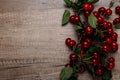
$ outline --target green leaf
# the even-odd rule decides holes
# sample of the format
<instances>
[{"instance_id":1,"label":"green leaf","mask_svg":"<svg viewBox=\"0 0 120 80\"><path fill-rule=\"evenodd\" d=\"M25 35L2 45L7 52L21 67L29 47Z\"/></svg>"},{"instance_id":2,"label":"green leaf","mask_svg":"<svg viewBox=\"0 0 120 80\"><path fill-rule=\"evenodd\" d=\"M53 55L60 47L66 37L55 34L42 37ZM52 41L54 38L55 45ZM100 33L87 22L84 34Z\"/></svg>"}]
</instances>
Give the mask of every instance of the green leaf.
<instances>
[{"instance_id":1,"label":"green leaf","mask_svg":"<svg viewBox=\"0 0 120 80\"><path fill-rule=\"evenodd\" d=\"M62 70L60 74L60 80L68 80L71 76L73 72L73 69L70 67L66 67L63 69Z\"/></svg>"},{"instance_id":2,"label":"green leaf","mask_svg":"<svg viewBox=\"0 0 120 80\"><path fill-rule=\"evenodd\" d=\"M70 12L69 10L65 10L64 14L63 15L62 21L62 25L64 25L68 23L69 22Z\"/></svg>"},{"instance_id":3,"label":"green leaf","mask_svg":"<svg viewBox=\"0 0 120 80\"><path fill-rule=\"evenodd\" d=\"M69 0L64 0L64 2L65 2L67 6L71 6L72 4L73 3Z\"/></svg>"},{"instance_id":4,"label":"green leaf","mask_svg":"<svg viewBox=\"0 0 120 80\"><path fill-rule=\"evenodd\" d=\"M96 28L97 23L97 19L92 12L88 18L88 22L92 28Z\"/></svg>"},{"instance_id":5,"label":"green leaf","mask_svg":"<svg viewBox=\"0 0 120 80\"><path fill-rule=\"evenodd\" d=\"M76 47L75 47L73 51L77 54L80 54L80 49Z\"/></svg>"},{"instance_id":6,"label":"green leaf","mask_svg":"<svg viewBox=\"0 0 120 80\"><path fill-rule=\"evenodd\" d=\"M112 72L105 69L104 68L104 72L102 76L102 80L111 80L112 76Z\"/></svg>"},{"instance_id":7,"label":"green leaf","mask_svg":"<svg viewBox=\"0 0 120 80\"><path fill-rule=\"evenodd\" d=\"M88 0L88 3L95 3L99 1L100 0Z\"/></svg>"},{"instance_id":8,"label":"green leaf","mask_svg":"<svg viewBox=\"0 0 120 80\"><path fill-rule=\"evenodd\" d=\"M82 29L83 28L79 25L74 25L74 29L77 31Z\"/></svg>"},{"instance_id":9,"label":"green leaf","mask_svg":"<svg viewBox=\"0 0 120 80\"><path fill-rule=\"evenodd\" d=\"M116 29L120 29L120 23L119 23L115 25L114 25Z\"/></svg>"}]
</instances>

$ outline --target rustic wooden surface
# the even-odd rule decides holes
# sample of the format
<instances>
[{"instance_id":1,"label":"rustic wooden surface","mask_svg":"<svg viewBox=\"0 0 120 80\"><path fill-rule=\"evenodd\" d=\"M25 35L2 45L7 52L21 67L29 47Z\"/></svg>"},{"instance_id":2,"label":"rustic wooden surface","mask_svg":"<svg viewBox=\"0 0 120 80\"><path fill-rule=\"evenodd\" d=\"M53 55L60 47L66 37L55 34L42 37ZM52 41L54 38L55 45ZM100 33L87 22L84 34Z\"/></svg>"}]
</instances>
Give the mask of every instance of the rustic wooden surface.
<instances>
[{"instance_id":1,"label":"rustic wooden surface","mask_svg":"<svg viewBox=\"0 0 120 80\"><path fill-rule=\"evenodd\" d=\"M62 15L65 9L63 0L0 0L0 80L59 80L59 75L60 71L63 67L64 64L68 62L68 58L70 51L66 46L65 47L64 41L66 37L70 37L74 39L76 39L76 35L74 29L73 31L72 25L69 24L65 27L61 27L61 21ZM119 55L120 50L120 48L116 54L115 53L116 61L116 67L113 72L113 80L119 80L120 78L120 53ZM101 1L96 4L94 4L98 7L96 9L100 6L105 6L107 7L110 1L111 0L99 0ZM85 72L85 74L80 75L80 80L86 80L86 76L90 76ZM114 8L116 5L120 5L120 0L112 0L116 2L115 3ZM117 30L117 33L120 35L120 30ZM119 38L118 42L120 46L120 36ZM115 17L114 13L111 19Z\"/></svg>"}]
</instances>

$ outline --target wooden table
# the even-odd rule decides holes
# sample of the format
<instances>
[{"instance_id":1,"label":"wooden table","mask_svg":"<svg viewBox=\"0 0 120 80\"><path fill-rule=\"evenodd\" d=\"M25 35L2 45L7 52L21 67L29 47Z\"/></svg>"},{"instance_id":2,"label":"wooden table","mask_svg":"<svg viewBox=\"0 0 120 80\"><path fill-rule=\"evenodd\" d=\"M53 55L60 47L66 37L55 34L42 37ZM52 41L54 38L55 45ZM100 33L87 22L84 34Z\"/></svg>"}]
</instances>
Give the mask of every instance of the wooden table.
<instances>
[{"instance_id":1,"label":"wooden table","mask_svg":"<svg viewBox=\"0 0 120 80\"><path fill-rule=\"evenodd\" d=\"M68 58L71 51L65 46L64 41L66 37L70 37L74 39L76 39L76 35L74 30L73 29L72 25L68 24L66 27L62 27L61 24L61 20L63 13L65 9L63 0L0 0L0 80L59 80L59 74L61 70L64 66L62 66L70 60ZM120 78L120 53L119 55L120 50L120 48L116 54L115 53L116 61L116 67L113 72L113 80L119 80ZM110 0L99 0L101 1L96 4L95 3L96 9L101 6L106 6L106 8L109 4ZM86 80L86 76L88 76L88 75L85 71L85 74L80 75L81 80ZM116 2L114 6L120 5L120 0L113 0ZM115 18L115 14L114 13L111 19ZM117 30L117 32L120 36L120 30ZM118 43L120 44L120 42L118 39Z\"/></svg>"}]
</instances>

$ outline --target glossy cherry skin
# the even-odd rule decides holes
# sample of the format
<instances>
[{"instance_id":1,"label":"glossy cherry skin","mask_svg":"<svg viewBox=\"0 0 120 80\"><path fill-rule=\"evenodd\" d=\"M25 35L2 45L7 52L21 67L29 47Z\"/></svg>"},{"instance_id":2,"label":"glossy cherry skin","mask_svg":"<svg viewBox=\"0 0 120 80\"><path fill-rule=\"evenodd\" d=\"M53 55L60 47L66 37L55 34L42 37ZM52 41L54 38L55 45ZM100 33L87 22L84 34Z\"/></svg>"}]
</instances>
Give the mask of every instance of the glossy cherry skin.
<instances>
[{"instance_id":1,"label":"glossy cherry skin","mask_svg":"<svg viewBox=\"0 0 120 80\"><path fill-rule=\"evenodd\" d=\"M99 53L95 52L94 51L93 56L96 60L97 59L100 57Z\"/></svg>"},{"instance_id":2,"label":"glossy cherry skin","mask_svg":"<svg viewBox=\"0 0 120 80\"><path fill-rule=\"evenodd\" d=\"M107 30L107 34L109 34L109 35L113 34L113 29L112 28L108 28Z\"/></svg>"},{"instance_id":3,"label":"glossy cherry skin","mask_svg":"<svg viewBox=\"0 0 120 80\"><path fill-rule=\"evenodd\" d=\"M96 19L98 19L98 23L104 23L104 19L100 16Z\"/></svg>"},{"instance_id":4,"label":"glossy cherry skin","mask_svg":"<svg viewBox=\"0 0 120 80\"><path fill-rule=\"evenodd\" d=\"M120 23L120 18L116 18L113 20L113 24L117 24Z\"/></svg>"},{"instance_id":5,"label":"glossy cherry skin","mask_svg":"<svg viewBox=\"0 0 120 80\"><path fill-rule=\"evenodd\" d=\"M113 53L114 51L115 53L118 49L118 44L115 42L114 41L111 45Z\"/></svg>"},{"instance_id":6,"label":"glossy cherry skin","mask_svg":"<svg viewBox=\"0 0 120 80\"><path fill-rule=\"evenodd\" d=\"M118 37L118 34L116 32L112 32L114 33L111 35L113 41L116 42Z\"/></svg>"},{"instance_id":7,"label":"glossy cherry skin","mask_svg":"<svg viewBox=\"0 0 120 80\"><path fill-rule=\"evenodd\" d=\"M107 59L109 60L107 61L111 62L115 62L115 58L113 57L111 57Z\"/></svg>"},{"instance_id":8,"label":"glossy cherry skin","mask_svg":"<svg viewBox=\"0 0 120 80\"><path fill-rule=\"evenodd\" d=\"M71 15L69 19L70 22L73 23L75 22L75 15Z\"/></svg>"},{"instance_id":9,"label":"glossy cherry skin","mask_svg":"<svg viewBox=\"0 0 120 80\"><path fill-rule=\"evenodd\" d=\"M85 3L83 6L83 8L85 11L89 11L89 8L90 4L89 3Z\"/></svg>"},{"instance_id":10,"label":"glossy cherry skin","mask_svg":"<svg viewBox=\"0 0 120 80\"><path fill-rule=\"evenodd\" d=\"M91 26L86 26L85 29L86 34L91 35L93 32L93 30Z\"/></svg>"},{"instance_id":11,"label":"glossy cherry skin","mask_svg":"<svg viewBox=\"0 0 120 80\"><path fill-rule=\"evenodd\" d=\"M72 47L76 45L76 41L75 40L71 40L69 44L70 47Z\"/></svg>"},{"instance_id":12,"label":"glossy cherry skin","mask_svg":"<svg viewBox=\"0 0 120 80\"><path fill-rule=\"evenodd\" d=\"M111 49L109 45L108 44L104 44L103 46L102 44L102 51L106 52L104 53L109 53Z\"/></svg>"},{"instance_id":13,"label":"glossy cherry skin","mask_svg":"<svg viewBox=\"0 0 120 80\"><path fill-rule=\"evenodd\" d=\"M89 7L89 11L93 11L94 9L94 5L90 4Z\"/></svg>"},{"instance_id":14,"label":"glossy cherry skin","mask_svg":"<svg viewBox=\"0 0 120 80\"><path fill-rule=\"evenodd\" d=\"M117 6L115 9L116 14L120 15L120 6Z\"/></svg>"},{"instance_id":15,"label":"glossy cherry skin","mask_svg":"<svg viewBox=\"0 0 120 80\"><path fill-rule=\"evenodd\" d=\"M99 11L95 11L93 12L94 16L98 18L100 15L98 12Z\"/></svg>"},{"instance_id":16,"label":"glossy cherry skin","mask_svg":"<svg viewBox=\"0 0 120 80\"><path fill-rule=\"evenodd\" d=\"M90 43L87 42L87 41L83 41L85 42L82 42L82 48L89 48L90 47Z\"/></svg>"},{"instance_id":17,"label":"glossy cherry skin","mask_svg":"<svg viewBox=\"0 0 120 80\"><path fill-rule=\"evenodd\" d=\"M105 13L106 11L107 10L103 7L100 7L98 10L99 13Z\"/></svg>"},{"instance_id":18,"label":"glossy cherry skin","mask_svg":"<svg viewBox=\"0 0 120 80\"><path fill-rule=\"evenodd\" d=\"M89 11L85 11L84 15L87 17L89 16L91 12Z\"/></svg>"},{"instance_id":19,"label":"glossy cherry skin","mask_svg":"<svg viewBox=\"0 0 120 80\"><path fill-rule=\"evenodd\" d=\"M80 17L79 16L75 16L74 20L75 22L73 23L79 23L80 21Z\"/></svg>"},{"instance_id":20,"label":"glossy cherry skin","mask_svg":"<svg viewBox=\"0 0 120 80\"><path fill-rule=\"evenodd\" d=\"M93 66L96 66L98 62L97 59L93 58L91 62Z\"/></svg>"},{"instance_id":21,"label":"glossy cherry skin","mask_svg":"<svg viewBox=\"0 0 120 80\"><path fill-rule=\"evenodd\" d=\"M112 15L112 10L111 9L107 9L105 13L107 13L105 14L109 16Z\"/></svg>"},{"instance_id":22,"label":"glossy cherry skin","mask_svg":"<svg viewBox=\"0 0 120 80\"><path fill-rule=\"evenodd\" d=\"M104 21L103 26L104 29L107 29L108 27L108 22L106 21Z\"/></svg>"},{"instance_id":23,"label":"glossy cherry skin","mask_svg":"<svg viewBox=\"0 0 120 80\"><path fill-rule=\"evenodd\" d=\"M107 22L108 24L108 28L112 28L112 23L111 22Z\"/></svg>"},{"instance_id":24,"label":"glossy cherry skin","mask_svg":"<svg viewBox=\"0 0 120 80\"><path fill-rule=\"evenodd\" d=\"M103 74L103 70L101 69L97 69L96 72L97 75L100 76Z\"/></svg>"},{"instance_id":25,"label":"glossy cherry skin","mask_svg":"<svg viewBox=\"0 0 120 80\"><path fill-rule=\"evenodd\" d=\"M115 67L115 63L113 62L109 62L111 63L108 63L106 67L108 69L106 70L111 70Z\"/></svg>"},{"instance_id":26,"label":"glossy cherry skin","mask_svg":"<svg viewBox=\"0 0 120 80\"><path fill-rule=\"evenodd\" d=\"M92 42L93 41L89 38L87 37L83 40L89 43L90 45Z\"/></svg>"},{"instance_id":27,"label":"glossy cherry skin","mask_svg":"<svg viewBox=\"0 0 120 80\"><path fill-rule=\"evenodd\" d=\"M69 47L71 39L72 38L67 38L65 41L66 45L68 45Z\"/></svg>"},{"instance_id":28,"label":"glossy cherry skin","mask_svg":"<svg viewBox=\"0 0 120 80\"><path fill-rule=\"evenodd\" d=\"M69 57L71 61L76 61L78 57L75 53L72 53L72 55L71 53Z\"/></svg>"},{"instance_id":29,"label":"glossy cherry skin","mask_svg":"<svg viewBox=\"0 0 120 80\"><path fill-rule=\"evenodd\" d=\"M105 41L107 44L111 44L112 42L112 38L111 37L107 37L106 36Z\"/></svg>"}]
</instances>

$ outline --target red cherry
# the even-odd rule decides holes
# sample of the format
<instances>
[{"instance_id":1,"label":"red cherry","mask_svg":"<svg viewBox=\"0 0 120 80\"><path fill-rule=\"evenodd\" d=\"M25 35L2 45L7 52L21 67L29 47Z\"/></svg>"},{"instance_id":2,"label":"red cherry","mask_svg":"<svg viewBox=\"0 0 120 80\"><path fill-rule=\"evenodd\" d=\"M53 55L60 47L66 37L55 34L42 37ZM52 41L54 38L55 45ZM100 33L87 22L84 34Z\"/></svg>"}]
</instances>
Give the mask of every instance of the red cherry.
<instances>
[{"instance_id":1,"label":"red cherry","mask_svg":"<svg viewBox=\"0 0 120 80\"><path fill-rule=\"evenodd\" d=\"M106 52L104 53L109 53L110 51L111 50L109 45L108 44L104 44L103 46L102 44L102 51Z\"/></svg>"},{"instance_id":2,"label":"red cherry","mask_svg":"<svg viewBox=\"0 0 120 80\"><path fill-rule=\"evenodd\" d=\"M82 47L85 48L89 48L90 46L90 44L86 41L85 40L82 44Z\"/></svg>"},{"instance_id":3,"label":"red cherry","mask_svg":"<svg viewBox=\"0 0 120 80\"><path fill-rule=\"evenodd\" d=\"M83 6L83 8L85 11L89 11L89 8L90 4L89 3L85 3Z\"/></svg>"},{"instance_id":4,"label":"red cherry","mask_svg":"<svg viewBox=\"0 0 120 80\"><path fill-rule=\"evenodd\" d=\"M99 11L94 11L93 13L95 17L99 17L100 16L98 12Z\"/></svg>"},{"instance_id":5,"label":"red cherry","mask_svg":"<svg viewBox=\"0 0 120 80\"><path fill-rule=\"evenodd\" d=\"M108 22L108 28L112 28L112 23L110 22Z\"/></svg>"},{"instance_id":6,"label":"red cherry","mask_svg":"<svg viewBox=\"0 0 120 80\"><path fill-rule=\"evenodd\" d=\"M80 21L80 17L79 16L75 16L74 21L76 22L74 23L79 23Z\"/></svg>"},{"instance_id":7,"label":"red cherry","mask_svg":"<svg viewBox=\"0 0 120 80\"><path fill-rule=\"evenodd\" d=\"M108 69L106 70L111 70L115 67L115 63L113 62L109 62L111 63L108 63L106 67Z\"/></svg>"},{"instance_id":8,"label":"red cherry","mask_svg":"<svg viewBox=\"0 0 120 80\"><path fill-rule=\"evenodd\" d=\"M105 41L107 44L111 44L112 42L112 38L111 37L107 37L106 36Z\"/></svg>"},{"instance_id":9,"label":"red cherry","mask_svg":"<svg viewBox=\"0 0 120 80\"><path fill-rule=\"evenodd\" d=\"M120 23L120 18L116 18L113 20L113 24L117 24Z\"/></svg>"},{"instance_id":10,"label":"red cherry","mask_svg":"<svg viewBox=\"0 0 120 80\"><path fill-rule=\"evenodd\" d=\"M70 45L71 38L67 38L65 41L66 45Z\"/></svg>"},{"instance_id":11,"label":"red cherry","mask_svg":"<svg viewBox=\"0 0 120 80\"><path fill-rule=\"evenodd\" d=\"M84 13L87 18L89 16L91 12L87 11L84 12L86 13Z\"/></svg>"},{"instance_id":12,"label":"red cherry","mask_svg":"<svg viewBox=\"0 0 120 80\"><path fill-rule=\"evenodd\" d=\"M94 52L93 55L94 58L97 59L101 56L96 52Z\"/></svg>"},{"instance_id":13,"label":"red cherry","mask_svg":"<svg viewBox=\"0 0 120 80\"><path fill-rule=\"evenodd\" d=\"M71 40L69 44L70 47L72 47L76 45L76 41L75 40Z\"/></svg>"},{"instance_id":14,"label":"red cherry","mask_svg":"<svg viewBox=\"0 0 120 80\"><path fill-rule=\"evenodd\" d=\"M99 13L105 13L106 11L107 10L103 7L100 7L98 10Z\"/></svg>"},{"instance_id":15,"label":"red cherry","mask_svg":"<svg viewBox=\"0 0 120 80\"><path fill-rule=\"evenodd\" d=\"M110 62L115 62L115 61L114 57L111 57L107 60Z\"/></svg>"},{"instance_id":16,"label":"red cherry","mask_svg":"<svg viewBox=\"0 0 120 80\"><path fill-rule=\"evenodd\" d=\"M116 32L112 32L114 33L110 36L112 36L112 39L115 43L117 41L118 35Z\"/></svg>"},{"instance_id":17,"label":"red cherry","mask_svg":"<svg viewBox=\"0 0 120 80\"><path fill-rule=\"evenodd\" d=\"M111 45L113 53L114 51L115 53L118 49L118 44L115 42L114 41Z\"/></svg>"},{"instance_id":18,"label":"red cherry","mask_svg":"<svg viewBox=\"0 0 120 80\"><path fill-rule=\"evenodd\" d=\"M90 45L92 41L90 38L86 37L84 41L88 42Z\"/></svg>"},{"instance_id":19,"label":"red cherry","mask_svg":"<svg viewBox=\"0 0 120 80\"><path fill-rule=\"evenodd\" d=\"M112 10L111 9L107 9L106 11L106 15L110 16L112 14Z\"/></svg>"},{"instance_id":20,"label":"red cherry","mask_svg":"<svg viewBox=\"0 0 120 80\"><path fill-rule=\"evenodd\" d=\"M95 60L93 57L92 61L91 61L93 66L96 66L98 62L96 58Z\"/></svg>"},{"instance_id":21,"label":"red cherry","mask_svg":"<svg viewBox=\"0 0 120 80\"><path fill-rule=\"evenodd\" d=\"M120 16L120 6L117 6L115 9L116 14L119 14Z\"/></svg>"},{"instance_id":22,"label":"red cherry","mask_svg":"<svg viewBox=\"0 0 120 80\"><path fill-rule=\"evenodd\" d=\"M75 19L75 15L71 15L69 19L70 22L72 23L76 22L74 21Z\"/></svg>"},{"instance_id":23,"label":"red cherry","mask_svg":"<svg viewBox=\"0 0 120 80\"><path fill-rule=\"evenodd\" d=\"M101 69L97 69L96 72L97 75L100 76L103 74L103 70Z\"/></svg>"},{"instance_id":24,"label":"red cherry","mask_svg":"<svg viewBox=\"0 0 120 80\"><path fill-rule=\"evenodd\" d=\"M94 9L94 5L90 4L89 7L89 11L93 11Z\"/></svg>"},{"instance_id":25,"label":"red cherry","mask_svg":"<svg viewBox=\"0 0 120 80\"><path fill-rule=\"evenodd\" d=\"M109 34L109 35L113 34L113 29L112 28L108 28L107 30L107 34Z\"/></svg>"},{"instance_id":26,"label":"red cherry","mask_svg":"<svg viewBox=\"0 0 120 80\"><path fill-rule=\"evenodd\" d=\"M107 29L108 27L108 22L106 21L104 21L103 25L104 29Z\"/></svg>"},{"instance_id":27,"label":"red cherry","mask_svg":"<svg viewBox=\"0 0 120 80\"><path fill-rule=\"evenodd\" d=\"M98 23L103 23L104 21L104 19L100 16L96 19L98 19Z\"/></svg>"},{"instance_id":28,"label":"red cherry","mask_svg":"<svg viewBox=\"0 0 120 80\"><path fill-rule=\"evenodd\" d=\"M71 61L76 61L78 57L75 53L72 53L72 55L71 53L69 57Z\"/></svg>"},{"instance_id":29,"label":"red cherry","mask_svg":"<svg viewBox=\"0 0 120 80\"><path fill-rule=\"evenodd\" d=\"M91 26L86 26L85 30L86 34L90 35L91 34L93 33L93 30Z\"/></svg>"}]
</instances>

